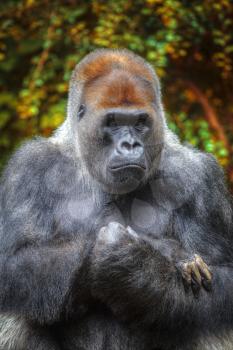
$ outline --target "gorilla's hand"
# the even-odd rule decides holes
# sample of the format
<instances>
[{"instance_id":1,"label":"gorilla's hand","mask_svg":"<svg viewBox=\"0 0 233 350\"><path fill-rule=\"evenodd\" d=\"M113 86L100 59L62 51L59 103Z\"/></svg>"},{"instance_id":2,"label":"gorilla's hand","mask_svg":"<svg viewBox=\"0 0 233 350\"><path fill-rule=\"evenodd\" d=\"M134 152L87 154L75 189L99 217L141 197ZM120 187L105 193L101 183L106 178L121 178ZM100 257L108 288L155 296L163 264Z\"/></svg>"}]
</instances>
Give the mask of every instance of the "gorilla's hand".
<instances>
[{"instance_id":1,"label":"gorilla's hand","mask_svg":"<svg viewBox=\"0 0 233 350\"><path fill-rule=\"evenodd\" d=\"M194 296L198 297L200 290L202 287L207 291L211 291L212 287L212 274L208 266L207 265L199 255L195 254L192 258L182 261L178 262L176 266L181 273L182 276L185 289L187 291L191 289L194 295Z\"/></svg>"},{"instance_id":2,"label":"gorilla's hand","mask_svg":"<svg viewBox=\"0 0 233 350\"><path fill-rule=\"evenodd\" d=\"M165 305L170 305L164 300L176 300L176 294L180 296L184 293L183 297L186 298L182 284L191 288L196 297L199 293L201 286L209 291L211 284L211 274L207 266L199 256L190 257L181 247L178 241L171 239L151 240L136 233L129 227L125 228L122 224L111 222L100 230L98 235L91 259L91 287L93 296L105 303L111 308L115 315L122 319L133 320L149 317L154 317L150 314L155 310L156 316L163 312ZM189 300L191 296L187 296L187 301Z\"/></svg>"},{"instance_id":3,"label":"gorilla's hand","mask_svg":"<svg viewBox=\"0 0 233 350\"><path fill-rule=\"evenodd\" d=\"M153 308L158 310L157 304L159 304L168 286L170 288L173 275L177 273L176 267L147 241L142 238L129 227L126 228L118 223L113 222L100 229L97 239L96 244L93 250L91 270L92 286L92 293L94 297L105 303L111 308L115 315L123 319L137 320L145 317L147 308Z\"/></svg>"},{"instance_id":4,"label":"gorilla's hand","mask_svg":"<svg viewBox=\"0 0 233 350\"><path fill-rule=\"evenodd\" d=\"M127 245L135 243L138 241L138 236L136 232L132 230L129 226L126 229L122 224L115 222L111 222L106 226L102 227L99 232L97 237L96 244L94 250L94 254L97 256L103 251L111 249L111 247L115 247L120 245L123 247L127 247Z\"/></svg>"}]
</instances>

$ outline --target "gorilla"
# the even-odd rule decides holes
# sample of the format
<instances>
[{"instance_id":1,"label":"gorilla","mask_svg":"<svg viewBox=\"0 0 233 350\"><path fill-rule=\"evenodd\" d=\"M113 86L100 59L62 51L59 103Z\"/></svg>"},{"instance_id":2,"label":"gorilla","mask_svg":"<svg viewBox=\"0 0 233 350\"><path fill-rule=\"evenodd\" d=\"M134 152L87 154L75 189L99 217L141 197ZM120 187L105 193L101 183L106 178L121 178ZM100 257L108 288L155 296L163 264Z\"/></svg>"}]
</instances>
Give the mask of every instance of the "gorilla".
<instances>
[{"instance_id":1,"label":"gorilla","mask_svg":"<svg viewBox=\"0 0 233 350\"><path fill-rule=\"evenodd\" d=\"M62 126L49 138L37 138L24 144L11 158L1 178L0 197L0 350L188 350L233 350L233 220L232 199L226 188L223 172L213 157L181 143L168 128L164 115L159 81L152 67L140 57L126 50L100 49L86 56L75 68L70 83L67 117Z\"/></svg>"}]
</instances>

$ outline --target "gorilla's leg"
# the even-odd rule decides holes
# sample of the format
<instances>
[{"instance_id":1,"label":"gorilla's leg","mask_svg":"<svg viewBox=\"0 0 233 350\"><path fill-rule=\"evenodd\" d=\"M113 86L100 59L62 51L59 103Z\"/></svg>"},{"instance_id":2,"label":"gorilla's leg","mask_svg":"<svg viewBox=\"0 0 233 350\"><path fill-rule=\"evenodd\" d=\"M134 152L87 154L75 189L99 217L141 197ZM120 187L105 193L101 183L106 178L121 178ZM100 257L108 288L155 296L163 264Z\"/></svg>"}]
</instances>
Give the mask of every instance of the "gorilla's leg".
<instances>
[{"instance_id":1,"label":"gorilla's leg","mask_svg":"<svg viewBox=\"0 0 233 350\"><path fill-rule=\"evenodd\" d=\"M21 317L10 315L5 314L0 316L0 350L60 350L59 345L55 341L49 329L30 325L26 320Z\"/></svg>"},{"instance_id":2,"label":"gorilla's leg","mask_svg":"<svg viewBox=\"0 0 233 350\"><path fill-rule=\"evenodd\" d=\"M227 330L221 331L215 330L217 331L212 333L207 334L203 334L200 338L198 337L192 342L188 344L180 349L176 349L179 350L232 350L233 348L233 330Z\"/></svg>"},{"instance_id":3,"label":"gorilla's leg","mask_svg":"<svg viewBox=\"0 0 233 350\"><path fill-rule=\"evenodd\" d=\"M233 344L233 331L228 331L230 332L225 331L221 334L218 334L217 331L215 335L211 335L207 337L202 339L200 343L195 348L194 346L194 350L232 350Z\"/></svg>"}]
</instances>

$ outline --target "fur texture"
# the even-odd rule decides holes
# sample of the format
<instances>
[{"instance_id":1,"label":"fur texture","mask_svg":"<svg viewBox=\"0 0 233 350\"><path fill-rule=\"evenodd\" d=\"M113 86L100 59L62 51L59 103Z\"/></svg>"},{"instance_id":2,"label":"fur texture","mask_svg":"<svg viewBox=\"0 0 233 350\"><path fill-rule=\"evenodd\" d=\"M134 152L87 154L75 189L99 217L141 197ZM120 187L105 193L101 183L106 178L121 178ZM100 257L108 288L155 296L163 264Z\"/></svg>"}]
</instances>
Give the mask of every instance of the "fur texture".
<instances>
[{"instance_id":1,"label":"fur texture","mask_svg":"<svg viewBox=\"0 0 233 350\"><path fill-rule=\"evenodd\" d=\"M176 136L168 130L164 116L158 79L150 66L141 58L125 50L100 50L89 55L77 66L71 78L67 119L57 132L49 139L38 138L23 145L13 156L6 168L1 180L0 191L0 350L23 350L27 349L44 350L159 350L229 350L233 348L233 277L233 223L232 200L226 188L223 173L213 157L187 146L181 145ZM158 152L153 153L149 170L140 186L130 193L118 194L105 191L100 181L93 174L104 166L100 145L94 141L104 112L115 107L135 111L144 107L156 122L152 138L158 140L148 146L158 148ZM199 254L209 266L213 274L212 289L209 293L201 289L198 300L191 292L185 293L178 264L194 255ZM79 124L76 117L81 103L88 105L87 114ZM99 167L92 174L90 167Z\"/></svg>"}]
</instances>

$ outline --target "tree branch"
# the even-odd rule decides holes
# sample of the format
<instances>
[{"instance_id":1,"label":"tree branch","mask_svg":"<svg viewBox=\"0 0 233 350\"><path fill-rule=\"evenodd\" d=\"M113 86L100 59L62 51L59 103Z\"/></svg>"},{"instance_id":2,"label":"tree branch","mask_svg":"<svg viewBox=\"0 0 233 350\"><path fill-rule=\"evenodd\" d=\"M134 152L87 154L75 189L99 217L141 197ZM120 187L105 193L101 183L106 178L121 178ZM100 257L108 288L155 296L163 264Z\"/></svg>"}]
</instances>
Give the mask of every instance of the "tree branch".
<instances>
[{"instance_id":1,"label":"tree branch","mask_svg":"<svg viewBox=\"0 0 233 350\"><path fill-rule=\"evenodd\" d=\"M219 139L223 142L224 146L229 150L231 150L231 148L229 142L225 133L224 129L219 121L216 111L214 110L205 94L192 82L190 81L185 81L185 84L191 89L200 105L201 105L204 111L211 128L215 130Z\"/></svg>"}]
</instances>

